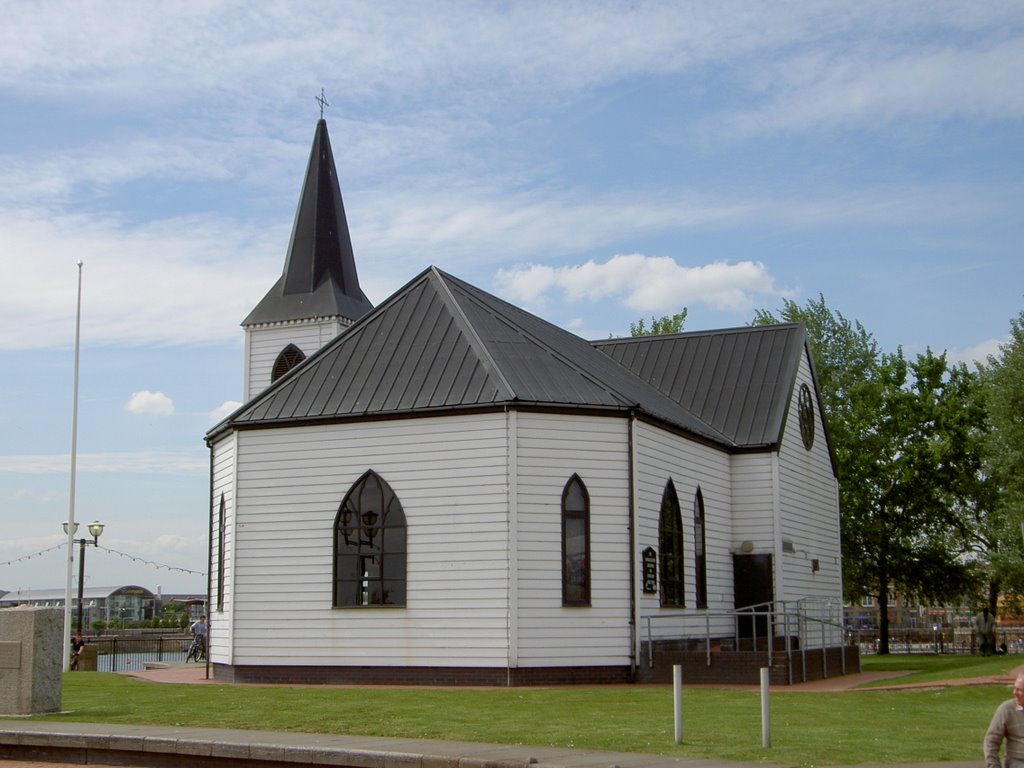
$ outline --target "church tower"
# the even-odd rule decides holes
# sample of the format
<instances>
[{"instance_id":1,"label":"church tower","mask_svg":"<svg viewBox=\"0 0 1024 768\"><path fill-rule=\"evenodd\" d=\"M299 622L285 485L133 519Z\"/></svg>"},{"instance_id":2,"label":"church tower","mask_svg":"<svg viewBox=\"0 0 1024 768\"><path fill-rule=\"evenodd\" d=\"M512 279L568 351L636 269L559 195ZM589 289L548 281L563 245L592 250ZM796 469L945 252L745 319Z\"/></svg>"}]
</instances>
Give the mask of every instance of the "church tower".
<instances>
[{"instance_id":1,"label":"church tower","mask_svg":"<svg viewBox=\"0 0 1024 768\"><path fill-rule=\"evenodd\" d=\"M336 169L325 120L321 117L317 124L282 276L242 323L245 333L245 366L244 397L246 402L304 360L373 308L360 288Z\"/></svg>"}]
</instances>

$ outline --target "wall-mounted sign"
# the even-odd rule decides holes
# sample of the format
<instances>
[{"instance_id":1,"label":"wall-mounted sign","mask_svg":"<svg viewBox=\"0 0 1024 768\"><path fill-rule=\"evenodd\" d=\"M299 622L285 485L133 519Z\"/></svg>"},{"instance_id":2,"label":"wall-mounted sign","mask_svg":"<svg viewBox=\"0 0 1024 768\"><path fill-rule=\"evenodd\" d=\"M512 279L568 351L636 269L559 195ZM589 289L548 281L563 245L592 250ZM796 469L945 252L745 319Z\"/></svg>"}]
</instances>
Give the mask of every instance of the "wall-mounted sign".
<instances>
[{"instance_id":1,"label":"wall-mounted sign","mask_svg":"<svg viewBox=\"0 0 1024 768\"><path fill-rule=\"evenodd\" d=\"M641 554L642 560L643 592L646 594L656 594L658 589L657 568L657 552L651 547L646 547Z\"/></svg>"}]
</instances>

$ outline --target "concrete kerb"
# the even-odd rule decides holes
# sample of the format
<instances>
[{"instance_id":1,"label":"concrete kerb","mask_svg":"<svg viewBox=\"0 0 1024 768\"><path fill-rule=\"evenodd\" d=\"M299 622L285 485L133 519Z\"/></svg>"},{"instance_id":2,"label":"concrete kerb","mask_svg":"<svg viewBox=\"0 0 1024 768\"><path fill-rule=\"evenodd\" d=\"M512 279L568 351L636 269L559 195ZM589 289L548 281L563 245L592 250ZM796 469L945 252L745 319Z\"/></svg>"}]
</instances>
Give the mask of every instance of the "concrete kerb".
<instances>
[{"instance_id":1,"label":"concrete kerb","mask_svg":"<svg viewBox=\"0 0 1024 768\"><path fill-rule=\"evenodd\" d=\"M40 721L0 723L0 760L13 759L86 764L169 767L174 766L282 766L300 764L317 767L374 768L754 768L754 764L708 759L690 759L638 753L611 753L583 750L404 739L362 739L355 737L271 732L221 731L210 729L104 725L92 723L58 725ZM941 768L977 768L978 762L942 762ZM940 766L908 765L899 768L936 768ZM768 768L769 764L757 763L758 768Z\"/></svg>"},{"instance_id":2,"label":"concrete kerb","mask_svg":"<svg viewBox=\"0 0 1024 768\"><path fill-rule=\"evenodd\" d=\"M105 725L101 724L54 724L38 721L0 724L0 759L27 759L81 763L142 766L194 765L199 758L205 766L302 764L312 766L344 766L348 768L537 768L536 758L515 754L518 748L499 745L442 743L436 752L425 748L434 743L402 739L373 739L369 746L356 737L339 737L267 732L242 732L207 729Z\"/></svg>"}]
</instances>

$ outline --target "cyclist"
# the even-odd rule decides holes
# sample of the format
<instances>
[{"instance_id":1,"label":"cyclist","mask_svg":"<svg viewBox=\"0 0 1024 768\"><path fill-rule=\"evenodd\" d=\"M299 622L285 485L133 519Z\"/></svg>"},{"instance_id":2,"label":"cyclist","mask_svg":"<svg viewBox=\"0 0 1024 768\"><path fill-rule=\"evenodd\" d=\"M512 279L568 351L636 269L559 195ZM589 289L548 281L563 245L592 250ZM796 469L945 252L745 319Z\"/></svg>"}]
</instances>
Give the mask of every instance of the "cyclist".
<instances>
[{"instance_id":1,"label":"cyclist","mask_svg":"<svg viewBox=\"0 0 1024 768\"><path fill-rule=\"evenodd\" d=\"M199 619L190 626L189 630L193 637L192 647L190 649L186 661L192 658L198 661L201 657L205 659L207 634L208 626L205 615L201 615Z\"/></svg>"}]
</instances>

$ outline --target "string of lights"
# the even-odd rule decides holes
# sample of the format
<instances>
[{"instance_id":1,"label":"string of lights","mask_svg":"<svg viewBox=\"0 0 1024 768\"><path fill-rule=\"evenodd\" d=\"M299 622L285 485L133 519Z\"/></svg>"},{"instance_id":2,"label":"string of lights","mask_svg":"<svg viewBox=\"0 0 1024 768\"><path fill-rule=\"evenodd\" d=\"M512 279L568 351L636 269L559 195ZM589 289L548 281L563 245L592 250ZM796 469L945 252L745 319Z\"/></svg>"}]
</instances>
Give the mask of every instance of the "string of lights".
<instances>
[{"instance_id":1,"label":"string of lights","mask_svg":"<svg viewBox=\"0 0 1024 768\"><path fill-rule=\"evenodd\" d=\"M96 549L109 552L131 560L137 563L141 563L159 569L195 575L206 576L206 572L188 569L157 562L145 558L98 545L96 545ZM63 549L66 545L62 543L45 549L18 557L4 562L0 562L0 566L8 566L40 556L55 550Z\"/></svg>"},{"instance_id":2,"label":"string of lights","mask_svg":"<svg viewBox=\"0 0 1024 768\"><path fill-rule=\"evenodd\" d=\"M97 548L120 556L129 559L134 562L149 565L158 569L162 569L195 575L206 576L207 572L193 570L160 563L134 555L98 545Z\"/></svg>"},{"instance_id":3,"label":"string of lights","mask_svg":"<svg viewBox=\"0 0 1024 768\"><path fill-rule=\"evenodd\" d=\"M4 562L0 563L0 566L5 566L12 565L19 562L25 561L30 559L47 553L51 551L63 548L67 545L61 543L43 550L29 554Z\"/></svg>"}]
</instances>

